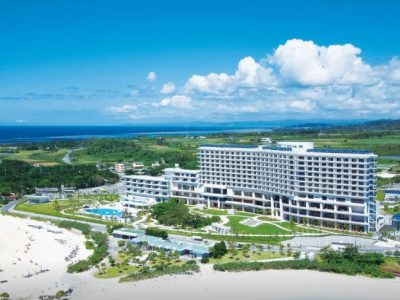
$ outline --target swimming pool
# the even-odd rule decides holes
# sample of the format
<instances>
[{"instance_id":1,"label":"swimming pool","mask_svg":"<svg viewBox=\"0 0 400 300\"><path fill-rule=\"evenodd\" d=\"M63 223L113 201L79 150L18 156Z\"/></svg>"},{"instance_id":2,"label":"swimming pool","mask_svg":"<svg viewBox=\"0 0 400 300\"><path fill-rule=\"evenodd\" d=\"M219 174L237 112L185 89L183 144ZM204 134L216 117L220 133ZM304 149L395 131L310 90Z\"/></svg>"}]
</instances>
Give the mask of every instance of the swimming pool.
<instances>
[{"instance_id":1,"label":"swimming pool","mask_svg":"<svg viewBox=\"0 0 400 300\"><path fill-rule=\"evenodd\" d=\"M108 208L89 208L84 210L88 213L95 214L99 215L103 217L120 217L122 216L124 212L120 210L116 209Z\"/></svg>"}]
</instances>

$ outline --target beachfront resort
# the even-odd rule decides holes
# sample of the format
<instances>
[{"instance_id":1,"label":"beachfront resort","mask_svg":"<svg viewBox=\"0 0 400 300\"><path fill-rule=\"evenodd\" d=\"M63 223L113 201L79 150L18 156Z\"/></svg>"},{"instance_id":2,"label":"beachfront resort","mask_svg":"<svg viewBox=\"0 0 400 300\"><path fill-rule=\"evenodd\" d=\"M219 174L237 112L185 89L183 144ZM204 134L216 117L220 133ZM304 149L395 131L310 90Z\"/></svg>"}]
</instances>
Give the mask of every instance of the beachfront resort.
<instances>
[{"instance_id":1,"label":"beachfront resort","mask_svg":"<svg viewBox=\"0 0 400 300\"><path fill-rule=\"evenodd\" d=\"M24 232L28 240L20 240L18 247L24 243L25 252L23 256L34 264L20 271L24 279L47 273L55 278L47 289L38 291L32 288L19 291L13 276L21 276L11 271L11 265L1 264L7 270L0 273L0 278L7 277L1 285L16 296L62 294L68 298L82 296L82 286L77 278L90 282L89 287L95 296L100 285L98 280L117 279L120 283L146 280L170 274L195 274L200 271L214 277L217 271L230 272L287 268L326 271L328 263L339 267L328 270L332 272L390 278L399 271L397 259L400 254L395 241L384 241L372 238L377 228L377 205L375 201L376 154L366 150L321 149L308 142L279 142L273 145L267 140L261 145L201 144L198 149L199 170L182 169L178 166L165 168L160 176L140 175L121 175L120 183L95 189L68 189L68 195L63 188L41 189L34 195L27 196L7 208L6 213L27 217L19 231ZM36 263L36 257L29 255L31 247L43 247L43 243L34 243L39 235L62 245L65 257L63 263ZM42 226L28 218L40 218L55 223ZM61 268L66 268L70 274L65 277L54 274ZM14 217L4 216L2 222L18 222ZM12 263L20 265L20 257L15 256ZM104 285L105 289L116 288L115 283ZM103 191L118 191L118 194L108 193ZM353 253L349 259L345 251ZM338 261L330 261L332 254ZM63 227L59 232L54 225ZM4 242L9 237L2 235Z\"/></svg>"},{"instance_id":2,"label":"beachfront resort","mask_svg":"<svg viewBox=\"0 0 400 300\"><path fill-rule=\"evenodd\" d=\"M310 142L278 142L277 145L201 145L198 150L199 170L186 170L178 167L165 169L163 176L130 175L124 177L125 193L122 203L128 207L136 207L140 204L155 203L174 197L184 200L187 204L194 205L202 204L209 208L232 209L266 215L282 220L310 225L364 232L370 232L376 230L377 214L377 206L375 201L376 175L376 155L367 150L329 149L318 149Z\"/></svg>"}]
</instances>

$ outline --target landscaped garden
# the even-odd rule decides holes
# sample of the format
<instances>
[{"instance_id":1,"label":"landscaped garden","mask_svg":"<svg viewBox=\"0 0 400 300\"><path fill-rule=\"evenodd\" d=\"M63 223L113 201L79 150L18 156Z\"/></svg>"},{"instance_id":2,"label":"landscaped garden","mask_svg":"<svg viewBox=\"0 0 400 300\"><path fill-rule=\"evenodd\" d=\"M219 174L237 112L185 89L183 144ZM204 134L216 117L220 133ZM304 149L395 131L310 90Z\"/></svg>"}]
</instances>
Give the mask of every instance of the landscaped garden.
<instances>
[{"instance_id":1,"label":"landscaped garden","mask_svg":"<svg viewBox=\"0 0 400 300\"><path fill-rule=\"evenodd\" d=\"M111 222L103 221L99 216L91 215L89 216L78 212L85 205L90 206L96 204L108 204L114 202L118 200L118 196L110 194L111 195L96 195L74 196L74 197L62 200L55 200L50 203L35 204L31 204L28 202L24 202L16 205L15 210L57 217L65 218L73 220L88 221L95 223L107 224Z\"/></svg>"}]
</instances>

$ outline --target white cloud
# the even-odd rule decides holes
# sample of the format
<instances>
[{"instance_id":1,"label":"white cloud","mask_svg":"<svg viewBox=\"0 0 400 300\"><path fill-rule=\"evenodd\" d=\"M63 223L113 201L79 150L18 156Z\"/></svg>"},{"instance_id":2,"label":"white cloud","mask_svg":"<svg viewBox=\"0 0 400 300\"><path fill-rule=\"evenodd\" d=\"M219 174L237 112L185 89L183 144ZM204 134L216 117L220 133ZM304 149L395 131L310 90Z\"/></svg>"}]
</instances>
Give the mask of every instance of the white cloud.
<instances>
[{"instance_id":1,"label":"white cloud","mask_svg":"<svg viewBox=\"0 0 400 300\"><path fill-rule=\"evenodd\" d=\"M238 67L236 72L234 78L238 83L238 85L249 87L271 87L276 84L272 69L270 68L261 66L261 64L257 63L252 57L248 56L239 61Z\"/></svg>"},{"instance_id":2,"label":"white cloud","mask_svg":"<svg viewBox=\"0 0 400 300\"><path fill-rule=\"evenodd\" d=\"M161 91L159 92L162 94L170 94L174 92L175 90L175 85L173 83L169 82L167 83L165 83L162 87Z\"/></svg>"},{"instance_id":3,"label":"white cloud","mask_svg":"<svg viewBox=\"0 0 400 300\"><path fill-rule=\"evenodd\" d=\"M155 81L157 77L156 73L154 71L150 71L147 76L146 79L147 80L151 82Z\"/></svg>"},{"instance_id":4,"label":"white cloud","mask_svg":"<svg viewBox=\"0 0 400 300\"><path fill-rule=\"evenodd\" d=\"M159 106L164 107L184 108L187 109L187 108L191 108L193 103L192 99L190 97L183 95L173 95L175 96L165 98L160 101Z\"/></svg>"},{"instance_id":5,"label":"white cloud","mask_svg":"<svg viewBox=\"0 0 400 300\"><path fill-rule=\"evenodd\" d=\"M134 89L129 92L129 96L134 97L138 96L139 94L139 90L138 89Z\"/></svg>"},{"instance_id":6,"label":"white cloud","mask_svg":"<svg viewBox=\"0 0 400 300\"><path fill-rule=\"evenodd\" d=\"M315 104L309 100L294 100L296 101L291 101L289 104L290 107L301 111L311 111L315 109Z\"/></svg>"},{"instance_id":7,"label":"white cloud","mask_svg":"<svg viewBox=\"0 0 400 300\"><path fill-rule=\"evenodd\" d=\"M128 105L108 108L112 112L120 112L119 117L134 118L150 114L159 120L175 121L180 120L263 120L297 118L339 119L344 118L400 118L400 59L394 58L382 65L370 65L362 60L360 49L351 44L320 46L311 41L292 39L282 44L259 61L250 56L240 59L233 73L216 72L200 75L195 74L190 76L183 87L177 88L170 82L165 83L159 91L152 84L145 94L140 88L140 96L147 95L147 99L138 99L137 107ZM156 100L160 93L167 96L160 100ZM181 109L190 109L190 113L182 114ZM176 90L179 90L179 95L175 95Z\"/></svg>"},{"instance_id":8,"label":"white cloud","mask_svg":"<svg viewBox=\"0 0 400 300\"><path fill-rule=\"evenodd\" d=\"M320 46L311 41L305 41L297 39L292 39L277 48L273 55L269 57L269 63L277 66L280 74L284 80L305 85L353 84L365 83L372 79L372 68L367 64L363 62L360 56L361 50L351 44L340 45Z\"/></svg>"},{"instance_id":9,"label":"white cloud","mask_svg":"<svg viewBox=\"0 0 400 300\"><path fill-rule=\"evenodd\" d=\"M250 56L239 61L237 69L234 75L229 75L225 73L211 73L205 76L199 75L193 75L187 82L185 88L189 91L195 91L203 93L218 94L222 94L231 93L238 88L262 87L267 88L273 87L276 83L273 74L272 69L265 67L258 63Z\"/></svg>"},{"instance_id":10,"label":"white cloud","mask_svg":"<svg viewBox=\"0 0 400 300\"><path fill-rule=\"evenodd\" d=\"M139 108L135 105L132 105L126 104L122 106L116 106L106 107L107 111L109 111L113 113L129 113L137 110Z\"/></svg>"}]
</instances>

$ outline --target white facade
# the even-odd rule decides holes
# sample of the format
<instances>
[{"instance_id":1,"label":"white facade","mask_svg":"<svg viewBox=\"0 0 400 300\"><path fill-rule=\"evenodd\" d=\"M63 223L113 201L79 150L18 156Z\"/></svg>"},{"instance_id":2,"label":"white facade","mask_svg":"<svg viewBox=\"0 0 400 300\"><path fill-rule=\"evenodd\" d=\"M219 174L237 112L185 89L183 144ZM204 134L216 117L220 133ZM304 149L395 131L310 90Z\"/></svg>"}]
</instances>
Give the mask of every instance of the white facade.
<instances>
[{"instance_id":1,"label":"white facade","mask_svg":"<svg viewBox=\"0 0 400 300\"><path fill-rule=\"evenodd\" d=\"M115 172L120 173L124 173L125 171L125 165L121 163L117 163L119 164L115 164L114 168L115 170Z\"/></svg>"},{"instance_id":2,"label":"white facade","mask_svg":"<svg viewBox=\"0 0 400 300\"><path fill-rule=\"evenodd\" d=\"M215 207L264 213L272 215L283 220L292 220L296 222L361 231L375 230L376 222L375 185L376 155L368 151L362 150L330 149L314 149L313 143L281 142L274 146L221 145L200 145L198 155L200 170L183 170L179 168L166 169L163 178L168 186L167 197L178 197L184 199L190 204L204 203L209 207ZM145 193L154 191L150 189L136 189Z\"/></svg>"},{"instance_id":3,"label":"white facade","mask_svg":"<svg viewBox=\"0 0 400 300\"><path fill-rule=\"evenodd\" d=\"M132 169L135 170L139 170L139 171L144 169L144 164L141 162L133 162L132 165Z\"/></svg>"}]
</instances>

